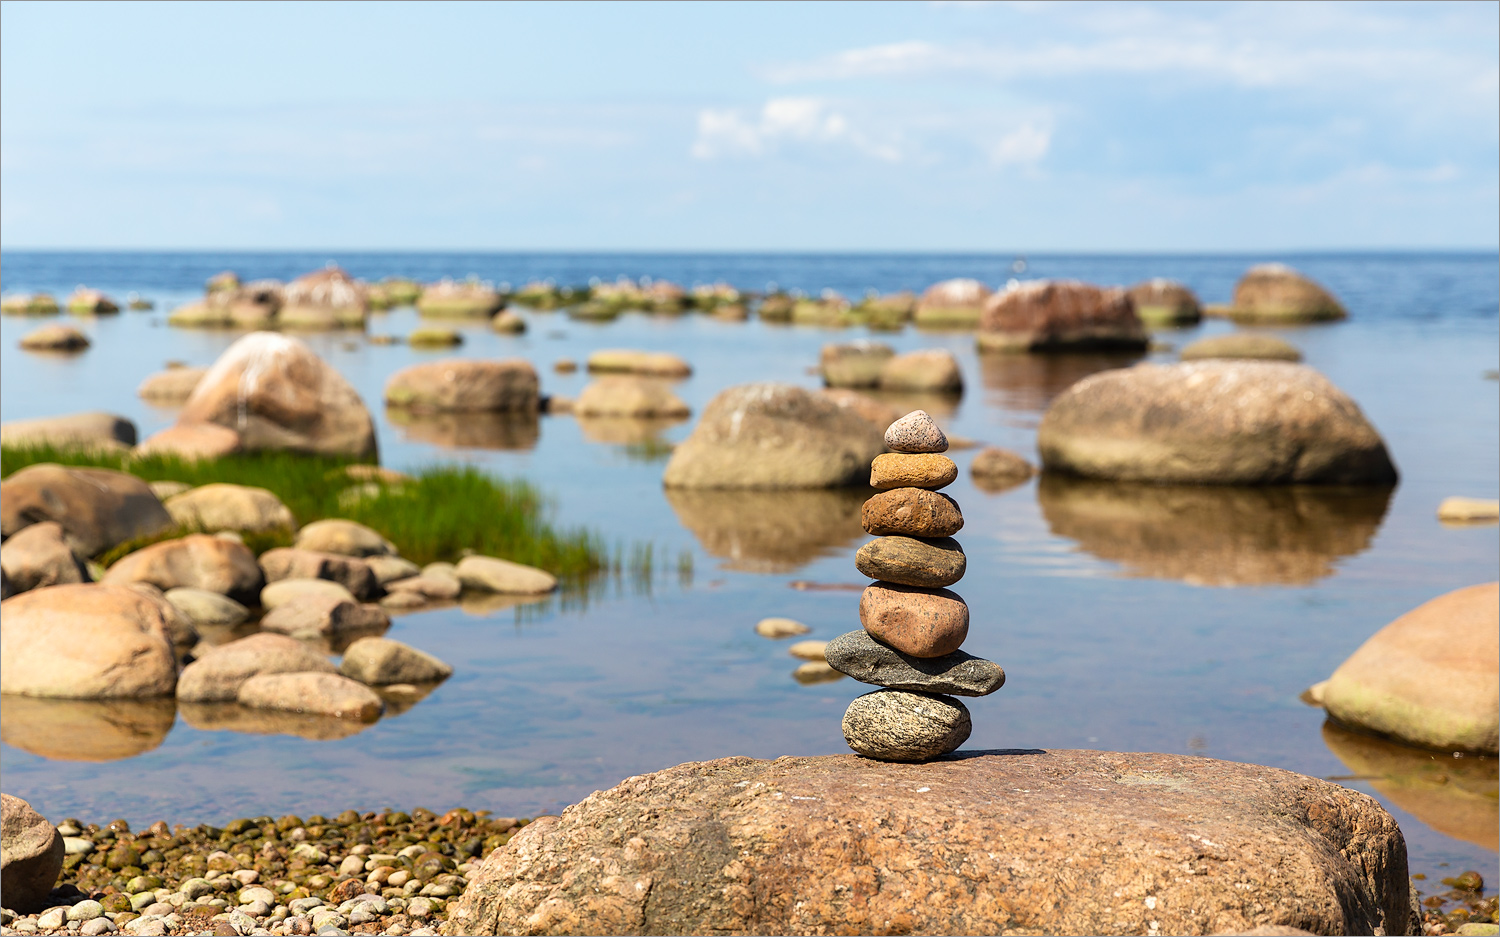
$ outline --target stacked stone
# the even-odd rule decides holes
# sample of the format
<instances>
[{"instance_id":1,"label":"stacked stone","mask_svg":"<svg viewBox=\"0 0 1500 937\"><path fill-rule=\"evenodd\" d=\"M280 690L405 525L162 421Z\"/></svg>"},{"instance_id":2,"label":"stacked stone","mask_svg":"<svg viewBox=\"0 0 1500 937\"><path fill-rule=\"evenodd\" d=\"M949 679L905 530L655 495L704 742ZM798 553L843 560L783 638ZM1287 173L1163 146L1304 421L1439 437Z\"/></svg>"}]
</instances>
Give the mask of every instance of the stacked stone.
<instances>
[{"instance_id":1,"label":"stacked stone","mask_svg":"<svg viewBox=\"0 0 1500 937\"><path fill-rule=\"evenodd\" d=\"M845 712L842 727L847 743L860 755L884 761L921 762L953 751L969 737L972 728L969 710L956 696L986 696L1002 687L1006 675L999 665L959 650L969 630L969 609L960 596L946 588L963 577L967 564L962 548L952 537L963 525L962 513L954 499L937 492L957 478L957 465L945 455L948 439L925 411L916 410L890 425L884 438L891 453L878 456L872 464L871 486L882 490L863 505L863 528L877 537L857 551L856 567L875 581L863 591L859 611L863 628L830 641L825 654L830 666L856 680L884 688L856 698Z\"/></svg>"}]
</instances>

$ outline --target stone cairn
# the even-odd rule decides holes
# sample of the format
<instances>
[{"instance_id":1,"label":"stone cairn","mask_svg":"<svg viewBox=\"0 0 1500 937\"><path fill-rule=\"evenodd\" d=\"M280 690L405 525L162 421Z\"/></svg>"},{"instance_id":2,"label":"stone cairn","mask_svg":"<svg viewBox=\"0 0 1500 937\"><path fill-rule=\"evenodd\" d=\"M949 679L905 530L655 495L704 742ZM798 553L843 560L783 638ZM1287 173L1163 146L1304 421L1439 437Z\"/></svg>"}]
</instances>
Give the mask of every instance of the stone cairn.
<instances>
[{"instance_id":1,"label":"stone cairn","mask_svg":"<svg viewBox=\"0 0 1500 937\"><path fill-rule=\"evenodd\" d=\"M872 464L871 485L881 491L863 504L862 521L866 531L878 537L857 551L856 568L876 581L865 589L858 607L863 630L848 633L830 642L825 651L829 665L856 680L884 688L858 697L849 705L841 724L846 741L856 753L873 759L904 762L926 761L955 750L970 736L972 725L968 708L953 695L977 697L991 694L1003 685L1005 676L1001 666L958 650L969 632L969 608L960 596L946 588L963 577L966 557L953 535L963 527L963 517L956 502L937 491L956 479L958 466L945 455L948 439L926 412L918 409L891 424L884 438L891 453L878 456Z\"/></svg>"}]
</instances>

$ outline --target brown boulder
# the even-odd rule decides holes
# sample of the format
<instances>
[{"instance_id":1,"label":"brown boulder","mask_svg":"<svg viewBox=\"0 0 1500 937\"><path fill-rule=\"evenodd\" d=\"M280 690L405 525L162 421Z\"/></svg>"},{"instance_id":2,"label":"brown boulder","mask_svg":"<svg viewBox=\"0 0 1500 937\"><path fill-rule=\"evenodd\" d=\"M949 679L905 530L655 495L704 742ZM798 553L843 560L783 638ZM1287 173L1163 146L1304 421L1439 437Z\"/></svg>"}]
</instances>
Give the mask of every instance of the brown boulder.
<instances>
[{"instance_id":1,"label":"brown boulder","mask_svg":"<svg viewBox=\"0 0 1500 937\"><path fill-rule=\"evenodd\" d=\"M238 432L245 450L288 450L330 455L373 456L377 448L372 418L354 388L301 340L269 332L255 332L242 337L229 347L207 372L179 415L178 426L209 422Z\"/></svg>"},{"instance_id":2,"label":"brown boulder","mask_svg":"<svg viewBox=\"0 0 1500 937\"><path fill-rule=\"evenodd\" d=\"M384 704L376 693L358 682L335 673L303 673L263 674L251 677L241 685L236 698L242 705L257 708L327 716L367 723L376 721L383 710Z\"/></svg>"},{"instance_id":3,"label":"brown boulder","mask_svg":"<svg viewBox=\"0 0 1500 937\"><path fill-rule=\"evenodd\" d=\"M1305 322L1346 319L1347 313L1337 299L1320 285L1287 266L1273 263L1254 267L1244 275L1235 288L1230 316L1238 321L1273 322Z\"/></svg>"},{"instance_id":4,"label":"brown boulder","mask_svg":"<svg viewBox=\"0 0 1500 937\"><path fill-rule=\"evenodd\" d=\"M923 539L901 536L878 537L862 546L856 554L855 565L862 574L872 579L905 585L932 588L949 586L959 581L966 571L966 557L957 541L950 538Z\"/></svg>"},{"instance_id":5,"label":"brown boulder","mask_svg":"<svg viewBox=\"0 0 1500 937\"><path fill-rule=\"evenodd\" d=\"M961 393L964 387L962 372L953 353L940 349L909 352L898 355L884 362L879 375L879 388L885 391L916 391L949 394Z\"/></svg>"},{"instance_id":6,"label":"brown boulder","mask_svg":"<svg viewBox=\"0 0 1500 937\"><path fill-rule=\"evenodd\" d=\"M1412 933L1405 843L1394 819L1371 798L1331 783L1272 768L1165 754L1017 750L956 755L921 765L880 763L849 755L758 760L740 757L680 766L627 780L551 817L537 819L486 859L442 926L444 934L825 933L989 934L1226 933L1277 923L1301 926L1317 933Z\"/></svg>"},{"instance_id":7,"label":"brown boulder","mask_svg":"<svg viewBox=\"0 0 1500 937\"><path fill-rule=\"evenodd\" d=\"M535 413L539 407L539 379L533 366L523 359L486 360L444 359L410 366L394 374L385 385L385 400L388 405L418 412L486 412Z\"/></svg>"},{"instance_id":8,"label":"brown boulder","mask_svg":"<svg viewBox=\"0 0 1500 937\"><path fill-rule=\"evenodd\" d=\"M506 302L499 292L479 281L457 281L446 279L421 289L414 302L421 316L449 318L487 318L503 308Z\"/></svg>"},{"instance_id":9,"label":"brown boulder","mask_svg":"<svg viewBox=\"0 0 1500 937\"><path fill-rule=\"evenodd\" d=\"M877 582L865 588L861 595L859 610L861 624L875 640L902 653L921 658L940 657L958 650L966 638L969 627L969 609L961 597L948 589L915 587L886 582Z\"/></svg>"},{"instance_id":10,"label":"brown boulder","mask_svg":"<svg viewBox=\"0 0 1500 937\"><path fill-rule=\"evenodd\" d=\"M666 378L685 378L692 374L692 366L683 359L673 354L662 352L651 352L623 349L609 349L592 352L588 357L586 367L592 373L623 373Z\"/></svg>"},{"instance_id":11,"label":"brown boulder","mask_svg":"<svg viewBox=\"0 0 1500 937\"><path fill-rule=\"evenodd\" d=\"M368 563L358 558L295 548L276 548L261 555L260 563L268 583L286 579L326 579L342 584L354 597L363 600L379 596L380 588Z\"/></svg>"},{"instance_id":12,"label":"brown boulder","mask_svg":"<svg viewBox=\"0 0 1500 937\"><path fill-rule=\"evenodd\" d=\"M278 606L266 614L259 624L264 631L300 637L342 638L355 634L383 634L391 625L389 614L377 604L361 604L335 596L310 595Z\"/></svg>"},{"instance_id":13,"label":"brown boulder","mask_svg":"<svg viewBox=\"0 0 1500 937\"><path fill-rule=\"evenodd\" d=\"M859 340L855 342L826 344L821 349L819 367L825 386L836 388L861 388L874 387L879 384L883 366L896 355L894 349L885 343L866 340Z\"/></svg>"},{"instance_id":14,"label":"brown boulder","mask_svg":"<svg viewBox=\"0 0 1500 937\"><path fill-rule=\"evenodd\" d=\"M178 674L168 624L161 604L128 588L99 584L72 584L36 589L0 603L0 692L28 696L80 699L147 698L171 694Z\"/></svg>"},{"instance_id":15,"label":"brown boulder","mask_svg":"<svg viewBox=\"0 0 1500 937\"><path fill-rule=\"evenodd\" d=\"M259 532L294 529L297 524L291 512L273 492L263 488L224 483L212 483L197 487L173 496L164 503L168 511L179 525L186 528L212 531L225 530Z\"/></svg>"},{"instance_id":16,"label":"brown boulder","mask_svg":"<svg viewBox=\"0 0 1500 937\"><path fill-rule=\"evenodd\" d=\"M69 545L83 557L92 557L122 543L139 538L151 536L174 527L173 520L146 482L131 475L106 469L72 468L43 462L20 470L0 482L0 529L7 538L33 523L52 520L60 524Z\"/></svg>"},{"instance_id":17,"label":"brown boulder","mask_svg":"<svg viewBox=\"0 0 1500 937\"><path fill-rule=\"evenodd\" d=\"M13 592L18 593L45 586L90 582L91 578L84 564L65 541L62 527L54 522L47 521L28 526L4 542L0 549L0 566L10 583Z\"/></svg>"},{"instance_id":18,"label":"brown boulder","mask_svg":"<svg viewBox=\"0 0 1500 937\"><path fill-rule=\"evenodd\" d=\"M907 487L914 487L935 490L945 487L957 478L957 466L949 457L935 453L912 453L894 452L877 456L872 463L870 481L871 487L882 490Z\"/></svg>"},{"instance_id":19,"label":"brown boulder","mask_svg":"<svg viewBox=\"0 0 1500 937\"><path fill-rule=\"evenodd\" d=\"M670 488L813 488L864 484L872 459L883 450L881 429L823 395L792 386L766 382L732 387L720 393L709 403L692 435L676 448L663 474L664 485Z\"/></svg>"},{"instance_id":20,"label":"brown boulder","mask_svg":"<svg viewBox=\"0 0 1500 937\"><path fill-rule=\"evenodd\" d=\"M88 412L62 416L12 421L0 425L0 444L9 447L49 446L59 449L119 450L134 445L137 439L137 429L134 423L125 417L103 412Z\"/></svg>"},{"instance_id":21,"label":"brown boulder","mask_svg":"<svg viewBox=\"0 0 1500 937\"><path fill-rule=\"evenodd\" d=\"M866 531L877 536L894 535L917 537L950 537L963 528L963 517L958 505L952 498L937 492L916 488L896 488L876 494L866 501L862 510L862 523Z\"/></svg>"},{"instance_id":22,"label":"brown boulder","mask_svg":"<svg viewBox=\"0 0 1500 937\"><path fill-rule=\"evenodd\" d=\"M61 872L65 853L64 842L56 827L35 811L27 801L9 794L0 794L0 904L6 909L25 914L42 910L48 903L49 894Z\"/></svg>"},{"instance_id":23,"label":"brown boulder","mask_svg":"<svg viewBox=\"0 0 1500 937\"><path fill-rule=\"evenodd\" d=\"M330 267L307 274L288 283L282 292L282 303L277 316L277 324L283 327L316 329L364 328L369 308L365 286L337 267Z\"/></svg>"},{"instance_id":24,"label":"brown boulder","mask_svg":"<svg viewBox=\"0 0 1500 937\"><path fill-rule=\"evenodd\" d=\"M688 416L690 412L688 405L675 395L663 381L649 378L609 375L594 380L583 389L573 406L573 413L582 418L595 417L671 418Z\"/></svg>"},{"instance_id":25,"label":"brown boulder","mask_svg":"<svg viewBox=\"0 0 1500 937\"><path fill-rule=\"evenodd\" d=\"M36 351L69 352L78 352L90 347L90 341L83 333L74 327L62 325L47 325L34 330L23 337L18 344L22 349Z\"/></svg>"},{"instance_id":26,"label":"brown boulder","mask_svg":"<svg viewBox=\"0 0 1500 937\"><path fill-rule=\"evenodd\" d=\"M137 395L148 402L161 406L181 406L189 399L208 369L199 367L175 367L149 376L138 386Z\"/></svg>"},{"instance_id":27,"label":"brown boulder","mask_svg":"<svg viewBox=\"0 0 1500 937\"><path fill-rule=\"evenodd\" d=\"M1002 490L1023 483L1037 473L1036 469L1028 460L1016 453L999 447L987 447L976 454L970 465L971 475L977 487L989 490Z\"/></svg>"},{"instance_id":28,"label":"brown boulder","mask_svg":"<svg viewBox=\"0 0 1500 937\"><path fill-rule=\"evenodd\" d=\"M123 585L133 582L146 582L164 591L180 587L202 589L227 596L247 606L255 604L264 581L254 555L243 543L202 533L153 544L131 553L114 563L101 579L102 583Z\"/></svg>"},{"instance_id":29,"label":"brown boulder","mask_svg":"<svg viewBox=\"0 0 1500 937\"><path fill-rule=\"evenodd\" d=\"M1144 349L1149 340L1128 294L1120 288L1105 289L1081 282L1040 280L1016 284L990 297L986 304L978 338L979 351L1058 351L1101 348Z\"/></svg>"},{"instance_id":30,"label":"brown boulder","mask_svg":"<svg viewBox=\"0 0 1500 937\"><path fill-rule=\"evenodd\" d=\"M1189 484L1393 484L1398 476L1381 438L1355 403L1321 374L1304 365L1259 361L1210 360L1169 365L1142 364L1131 368L1098 373L1080 381L1054 401L1039 426L1037 441L1045 469L1096 478Z\"/></svg>"},{"instance_id":31,"label":"brown boulder","mask_svg":"<svg viewBox=\"0 0 1500 937\"><path fill-rule=\"evenodd\" d=\"M979 280L960 278L943 281L933 285L923 292L916 305L914 318L918 327L937 328L973 328L980 322L985 304L992 294L991 290Z\"/></svg>"},{"instance_id":32,"label":"brown boulder","mask_svg":"<svg viewBox=\"0 0 1500 937\"><path fill-rule=\"evenodd\" d=\"M187 425L177 424L160 431L147 438L136 450L136 455L148 455L159 454L176 456L186 460L214 459L242 451L243 447L240 435L233 430L212 423L198 423Z\"/></svg>"},{"instance_id":33,"label":"brown boulder","mask_svg":"<svg viewBox=\"0 0 1500 937\"><path fill-rule=\"evenodd\" d=\"M1167 279L1155 278L1130 287L1128 294L1140 319L1147 324L1157 326L1176 326L1192 324L1202 320L1202 311L1200 302L1192 290L1180 283Z\"/></svg>"},{"instance_id":34,"label":"brown boulder","mask_svg":"<svg viewBox=\"0 0 1500 937\"><path fill-rule=\"evenodd\" d=\"M212 648L184 668L178 679L176 694L178 701L201 702L236 700L240 686L252 676L271 673L336 672L334 665L324 656L310 649L302 642L282 634L261 632Z\"/></svg>"}]
</instances>

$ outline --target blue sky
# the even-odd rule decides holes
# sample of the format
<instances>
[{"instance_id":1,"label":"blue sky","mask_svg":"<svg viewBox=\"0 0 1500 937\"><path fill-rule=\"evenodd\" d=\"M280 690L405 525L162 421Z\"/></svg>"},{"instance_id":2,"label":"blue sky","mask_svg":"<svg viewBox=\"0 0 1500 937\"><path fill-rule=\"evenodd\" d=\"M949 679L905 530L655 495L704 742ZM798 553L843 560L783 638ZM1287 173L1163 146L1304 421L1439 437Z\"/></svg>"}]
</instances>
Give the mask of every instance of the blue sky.
<instances>
[{"instance_id":1,"label":"blue sky","mask_svg":"<svg viewBox=\"0 0 1500 937\"><path fill-rule=\"evenodd\" d=\"M6 247L818 250L1205 251L1377 248L1495 248L1500 239L1500 4L883 3L879 4L94 4L0 2L0 242Z\"/></svg>"}]
</instances>

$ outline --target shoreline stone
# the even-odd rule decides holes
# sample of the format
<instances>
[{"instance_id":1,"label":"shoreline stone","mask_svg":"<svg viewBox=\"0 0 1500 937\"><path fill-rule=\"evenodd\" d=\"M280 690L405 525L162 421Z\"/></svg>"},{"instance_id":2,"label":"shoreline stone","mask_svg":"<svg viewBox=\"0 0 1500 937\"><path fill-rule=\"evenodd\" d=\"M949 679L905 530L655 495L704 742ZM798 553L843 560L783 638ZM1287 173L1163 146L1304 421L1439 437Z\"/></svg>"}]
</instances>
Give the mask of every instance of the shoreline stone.
<instances>
[{"instance_id":1,"label":"shoreline stone","mask_svg":"<svg viewBox=\"0 0 1500 937\"><path fill-rule=\"evenodd\" d=\"M921 658L899 652L878 642L866 630L848 632L829 642L825 650L825 658L832 668L860 682L887 688L937 694L976 697L987 696L1004 686L1005 674L999 665L959 650L935 658Z\"/></svg>"}]
</instances>

